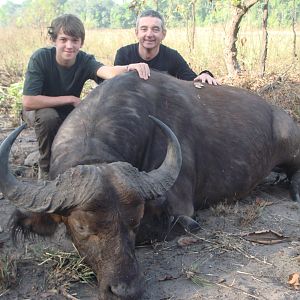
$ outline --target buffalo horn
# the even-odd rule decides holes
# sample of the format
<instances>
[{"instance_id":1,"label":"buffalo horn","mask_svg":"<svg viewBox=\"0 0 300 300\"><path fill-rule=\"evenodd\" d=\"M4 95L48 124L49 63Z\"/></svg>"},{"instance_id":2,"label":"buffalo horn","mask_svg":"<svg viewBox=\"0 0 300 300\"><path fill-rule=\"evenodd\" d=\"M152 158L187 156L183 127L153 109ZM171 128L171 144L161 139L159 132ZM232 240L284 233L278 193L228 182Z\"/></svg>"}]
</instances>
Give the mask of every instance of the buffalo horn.
<instances>
[{"instance_id":1,"label":"buffalo horn","mask_svg":"<svg viewBox=\"0 0 300 300\"><path fill-rule=\"evenodd\" d=\"M147 200L156 199L160 196L164 195L172 186L175 182L180 172L182 161L181 148L176 136L168 126L153 116L149 116L160 128L168 140L167 152L165 158L160 167L149 172L140 172L130 164L123 162L110 163L112 164L123 179L124 183L127 188L136 190L141 196L143 198Z\"/></svg>"},{"instance_id":2,"label":"buffalo horn","mask_svg":"<svg viewBox=\"0 0 300 300\"><path fill-rule=\"evenodd\" d=\"M93 187L99 180L99 170L93 166L79 166L70 169L52 181L46 181L33 184L18 181L11 173L8 166L9 153L13 143L19 134L26 126L26 123L16 129L4 140L0 146L0 189L5 197L13 203L19 208L34 212L46 212L50 213L83 204L93 195L94 191ZM78 191L78 182L83 188Z\"/></svg>"}]
</instances>

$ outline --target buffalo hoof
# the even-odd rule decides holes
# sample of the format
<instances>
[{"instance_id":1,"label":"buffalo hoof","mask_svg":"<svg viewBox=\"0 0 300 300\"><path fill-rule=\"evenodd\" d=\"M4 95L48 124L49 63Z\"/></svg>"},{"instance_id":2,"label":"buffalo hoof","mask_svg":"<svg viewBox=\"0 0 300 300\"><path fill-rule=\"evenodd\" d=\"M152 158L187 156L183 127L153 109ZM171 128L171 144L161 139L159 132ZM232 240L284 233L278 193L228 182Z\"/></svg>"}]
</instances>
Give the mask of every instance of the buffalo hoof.
<instances>
[{"instance_id":1,"label":"buffalo hoof","mask_svg":"<svg viewBox=\"0 0 300 300\"><path fill-rule=\"evenodd\" d=\"M196 221L190 217L182 215L183 216L179 216L178 219L179 224L187 231L190 232L194 232L200 230L201 228L200 224Z\"/></svg>"},{"instance_id":2,"label":"buffalo hoof","mask_svg":"<svg viewBox=\"0 0 300 300\"><path fill-rule=\"evenodd\" d=\"M298 170L292 177L290 187L290 194L293 201L298 202L300 203L300 170Z\"/></svg>"}]
</instances>

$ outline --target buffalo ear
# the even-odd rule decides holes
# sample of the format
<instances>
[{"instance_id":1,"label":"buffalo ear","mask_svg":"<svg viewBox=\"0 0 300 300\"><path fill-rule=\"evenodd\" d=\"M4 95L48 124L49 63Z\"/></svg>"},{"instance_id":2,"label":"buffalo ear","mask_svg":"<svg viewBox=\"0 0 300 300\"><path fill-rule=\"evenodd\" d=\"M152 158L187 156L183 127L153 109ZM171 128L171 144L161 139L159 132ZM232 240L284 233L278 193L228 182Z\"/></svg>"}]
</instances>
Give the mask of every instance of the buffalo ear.
<instances>
[{"instance_id":1,"label":"buffalo ear","mask_svg":"<svg viewBox=\"0 0 300 300\"><path fill-rule=\"evenodd\" d=\"M16 209L10 220L12 238L14 242L18 242L17 241L19 237L28 238L34 237L37 235L41 236L46 237L52 236L55 232L59 223L62 222L62 217L56 214L36 213L26 212Z\"/></svg>"}]
</instances>

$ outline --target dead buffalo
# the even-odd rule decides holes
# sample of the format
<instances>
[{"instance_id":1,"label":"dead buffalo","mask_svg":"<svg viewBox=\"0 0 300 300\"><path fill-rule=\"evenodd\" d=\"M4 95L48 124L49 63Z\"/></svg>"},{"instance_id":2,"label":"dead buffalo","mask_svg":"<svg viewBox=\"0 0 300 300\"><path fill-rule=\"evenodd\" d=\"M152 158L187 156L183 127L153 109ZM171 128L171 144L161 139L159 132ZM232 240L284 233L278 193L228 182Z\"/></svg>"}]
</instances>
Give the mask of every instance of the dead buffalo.
<instances>
[{"instance_id":1,"label":"dead buffalo","mask_svg":"<svg viewBox=\"0 0 300 300\"><path fill-rule=\"evenodd\" d=\"M293 200L300 201L300 130L297 124L282 110L268 104L258 96L242 89L226 86L206 86L197 90L191 82L180 81L167 75L152 72L149 81L140 80L135 73L128 73L107 81L92 91L83 103L74 110L62 125L53 143L50 174L52 181L30 185L18 182L7 170L8 153L15 134L2 145L0 155L0 187L4 195L23 211L16 214L14 232L33 232L46 235L52 234L60 221L65 223L77 248L97 273L100 299L139 299L142 291L141 279L134 251L135 239L141 241L162 237L173 222L178 220L189 229L196 225L191 218L196 210L219 202L225 199L232 200L243 197L277 166L284 170L290 180L290 189ZM173 136L166 155L166 139L147 116L154 115L170 127L177 137L181 146L182 164L179 175L176 181L180 166L180 152Z\"/></svg>"}]
</instances>

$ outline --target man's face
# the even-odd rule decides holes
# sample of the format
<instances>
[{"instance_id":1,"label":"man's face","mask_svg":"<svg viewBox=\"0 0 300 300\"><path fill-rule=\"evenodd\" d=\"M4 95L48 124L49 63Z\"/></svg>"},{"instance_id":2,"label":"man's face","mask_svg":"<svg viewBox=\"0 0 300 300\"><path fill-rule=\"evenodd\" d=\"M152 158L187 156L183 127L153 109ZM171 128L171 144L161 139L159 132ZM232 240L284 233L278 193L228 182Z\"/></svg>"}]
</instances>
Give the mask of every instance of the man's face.
<instances>
[{"instance_id":1,"label":"man's face","mask_svg":"<svg viewBox=\"0 0 300 300\"><path fill-rule=\"evenodd\" d=\"M141 46L145 49L150 50L158 48L161 42L165 37L166 33L166 31L162 29L162 22L159 18L148 16L140 18L139 22L138 27L136 30L136 35L138 39L140 46Z\"/></svg>"},{"instance_id":2,"label":"man's face","mask_svg":"<svg viewBox=\"0 0 300 300\"><path fill-rule=\"evenodd\" d=\"M78 37L71 36L64 34L63 30L61 29L57 36L57 38L54 43L54 44L56 48L56 59L58 64L69 67L70 66L71 66L75 63L77 54L82 46L82 42L81 38L76 38Z\"/></svg>"}]
</instances>

